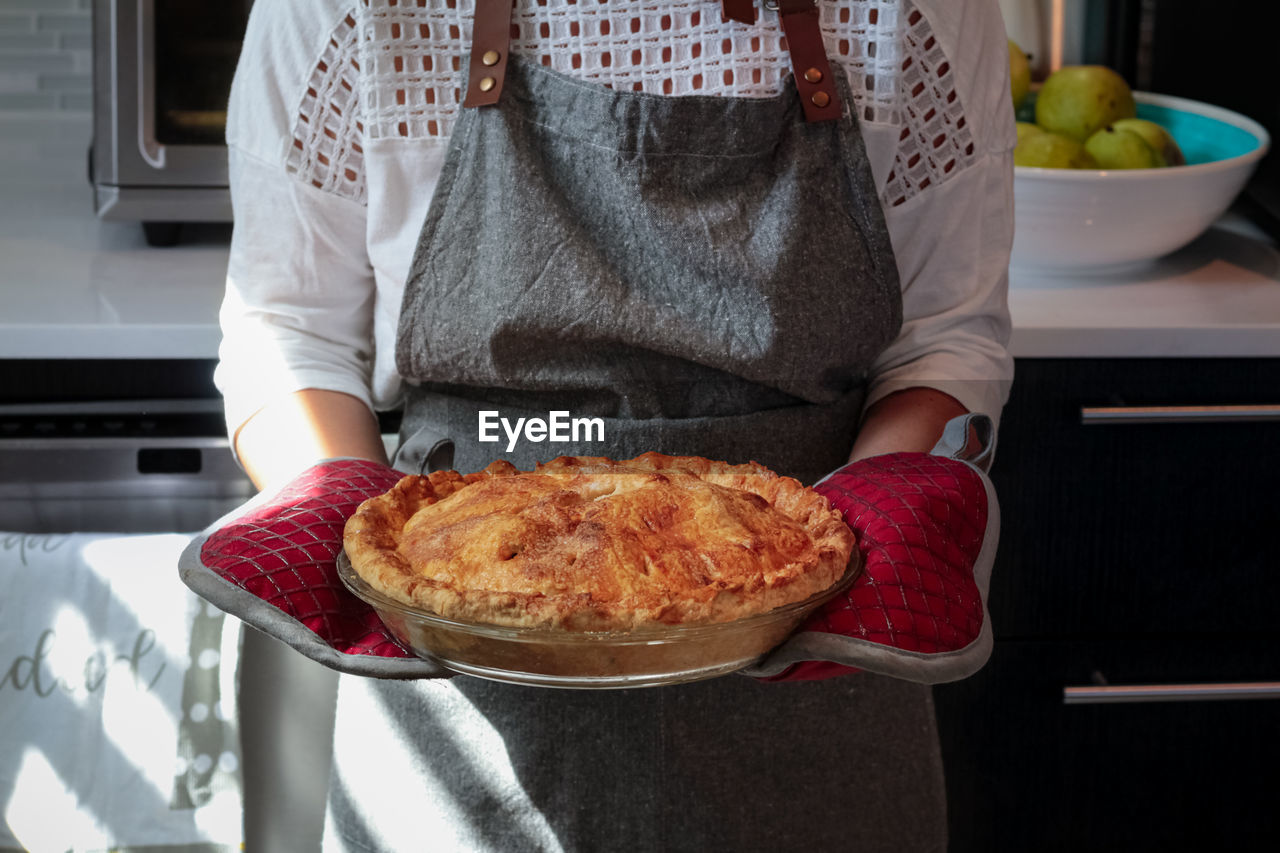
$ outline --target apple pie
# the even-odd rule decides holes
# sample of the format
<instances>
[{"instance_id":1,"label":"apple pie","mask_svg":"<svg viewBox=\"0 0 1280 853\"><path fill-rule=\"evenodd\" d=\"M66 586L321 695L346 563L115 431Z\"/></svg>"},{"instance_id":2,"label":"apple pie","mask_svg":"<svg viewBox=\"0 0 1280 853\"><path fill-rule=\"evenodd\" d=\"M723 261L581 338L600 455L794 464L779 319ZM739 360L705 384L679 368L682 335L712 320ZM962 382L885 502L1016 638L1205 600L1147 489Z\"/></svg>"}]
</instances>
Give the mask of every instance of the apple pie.
<instances>
[{"instance_id":1,"label":"apple pie","mask_svg":"<svg viewBox=\"0 0 1280 853\"><path fill-rule=\"evenodd\" d=\"M822 495L755 463L736 465L700 458L647 453L633 459L617 461L600 457L560 457L526 473L501 460L467 476L451 470L404 478L386 493L365 501L345 525L344 547L353 570L372 588L392 600L454 620L502 626L583 631L627 631L643 627L728 622L813 597L836 584L857 561L856 536Z\"/></svg>"}]
</instances>

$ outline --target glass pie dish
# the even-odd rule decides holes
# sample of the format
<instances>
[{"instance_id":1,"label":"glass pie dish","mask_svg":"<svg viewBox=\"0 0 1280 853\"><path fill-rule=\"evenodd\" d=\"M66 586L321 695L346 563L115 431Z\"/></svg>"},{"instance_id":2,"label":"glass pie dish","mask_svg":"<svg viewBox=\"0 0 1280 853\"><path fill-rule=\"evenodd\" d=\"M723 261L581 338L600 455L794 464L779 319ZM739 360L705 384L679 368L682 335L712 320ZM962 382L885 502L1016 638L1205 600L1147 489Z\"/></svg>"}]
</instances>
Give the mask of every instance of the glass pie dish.
<instances>
[{"instance_id":1,"label":"glass pie dish","mask_svg":"<svg viewBox=\"0 0 1280 853\"><path fill-rule=\"evenodd\" d=\"M859 552L855 549L849 566L837 583L810 598L729 622L663 626L620 632L576 632L543 628L519 628L458 621L393 600L372 588L355 572L344 551L337 558L338 574L347 589L374 609L393 636L412 653L459 673L520 684L572 688L621 688L681 683L724 675L746 667L782 642L817 608L849 587L859 572Z\"/></svg>"}]
</instances>

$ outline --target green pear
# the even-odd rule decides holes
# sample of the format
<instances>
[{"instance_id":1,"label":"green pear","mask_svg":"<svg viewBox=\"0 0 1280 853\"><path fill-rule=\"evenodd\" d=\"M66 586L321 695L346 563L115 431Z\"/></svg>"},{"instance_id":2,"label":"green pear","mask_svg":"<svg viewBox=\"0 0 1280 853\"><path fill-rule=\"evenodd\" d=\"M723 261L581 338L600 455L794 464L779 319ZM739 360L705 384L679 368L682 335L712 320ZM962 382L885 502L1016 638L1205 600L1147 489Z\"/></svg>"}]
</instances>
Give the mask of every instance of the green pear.
<instances>
[{"instance_id":1,"label":"green pear","mask_svg":"<svg viewBox=\"0 0 1280 853\"><path fill-rule=\"evenodd\" d=\"M1126 130L1138 134L1152 147L1160 158L1162 166L1176 166L1185 165L1186 161L1185 156L1169 131L1156 122L1139 118L1130 118L1114 121L1111 126L1118 130Z\"/></svg>"},{"instance_id":2,"label":"green pear","mask_svg":"<svg viewBox=\"0 0 1280 853\"><path fill-rule=\"evenodd\" d=\"M1018 142L1030 135L1034 134L1045 133L1044 129L1033 123L1020 121L1015 124Z\"/></svg>"},{"instance_id":3,"label":"green pear","mask_svg":"<svg viewBox=\"0 0 1280 853\"><path fill-rule=\"evenodd\" d=\"M1090 169L1097 168L1096 162L1079 142L1059 134L1044 131L1039 133L1029 133L1023 136L1014 149L1014 165L1019 166L1070 169Z\"/></svg>"},{"instance_id":4,"label":"green pear","mask_svg":"<svg viewBox=\"0 0 1280 853\"><path fill-rule=\"evenodd\" d=\"M1011 82L1011 92L1013 104L1015 111L1021 106L1030 90L1031 72L1028 55L1017 44L1014 40L1008 39Z\"/></svg>"},{"instance_id":5,"label":"green pear","mask_svg":"<svg viewBox=\"0 0 1280 853\"><path fill-rule=\"evenodd\" d=\"M1156 150L1151 147L1143 137L1132 131L1118 128L1113 124L1094 132L1084 143L1084 149L1097 161L1099 168L1116 170L1127 169L1158 168L1164 164Z\"/></svg>"},{"instance_id":6,"label":"green pear","mask_svg":"<svg viewBox=\"0 0 1280 853\"><path fill-rule=\"evenodd\" d=\"M1096 65L1064 66L1048 76L1041 87L1035 103L1035 121L1043 128L1081 142L1089 138L1093 133L1119 119L1135 117L1136 105L1131 89L1122 77L1112 69Z\"/></svg>"}]
</instances>

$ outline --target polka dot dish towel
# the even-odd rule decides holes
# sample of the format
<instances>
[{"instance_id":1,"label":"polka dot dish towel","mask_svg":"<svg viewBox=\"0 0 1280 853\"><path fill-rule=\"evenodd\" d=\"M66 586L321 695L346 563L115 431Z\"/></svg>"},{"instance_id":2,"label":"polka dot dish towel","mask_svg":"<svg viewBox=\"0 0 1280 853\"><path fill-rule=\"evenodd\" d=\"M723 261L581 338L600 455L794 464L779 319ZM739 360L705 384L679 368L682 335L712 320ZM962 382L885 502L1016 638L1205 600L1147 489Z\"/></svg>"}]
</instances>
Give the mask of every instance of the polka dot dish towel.
<instances>
[{"instance_id":1,"label":"polka dot dish towel","mask_svg":"<svg viewBox=\"0 0 1280 853\"><path fill-rule=\"evenodd\" d=\"M235 688L239 665L239 623L180 584L172 569L191 535L33 534L0 532L0 783L0 850L102 851L107 850L238 850L243 842L241 769Z\"/></svg>"}]
</instances>

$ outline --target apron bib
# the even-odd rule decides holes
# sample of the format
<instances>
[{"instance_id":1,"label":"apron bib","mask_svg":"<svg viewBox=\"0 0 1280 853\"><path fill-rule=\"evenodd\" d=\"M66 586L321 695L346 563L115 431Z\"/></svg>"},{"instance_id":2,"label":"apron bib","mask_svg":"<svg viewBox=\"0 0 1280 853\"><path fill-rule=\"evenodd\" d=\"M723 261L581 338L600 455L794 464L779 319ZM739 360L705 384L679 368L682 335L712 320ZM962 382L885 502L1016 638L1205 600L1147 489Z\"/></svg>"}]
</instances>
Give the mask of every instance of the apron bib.
<instances>
[{"instance_id":1,"label":"apron bib","mask_svg":"<svg viewBox=\"0 0 1280 853\"><path fill-rule=\"evenodd\" d=\"M892 250L855 119L806 124L794 88L770 99L656 97L583 84L513 56L498 106L462 110L406 283L396 355L399 370L408 383L399 468L420 471L426 452L447 438L454 446L451 467L470 472L502 457L521 467L565 454L628 456L649 450L763 464L810 482L846 461L861 409L867 369L901 327L901 299ZM511 422L557 410L603 421L604 442L480 443L478 412L498 411Z\"/></svg>"},{"instance_id":2,"label":"apron bib","mask_svg":"<svg viewBox=\"0 0 1280 853\"><path fill-rule=\"evenodd\" d=\"M647 450L762 463L810 483L846 461L855 433L869 365L900 329L901 301L892 251L855 118L806 124L794 89L767 100L655 97L583 84L512 56L498 105L462 111L414 258L401 317L396 358L408 389L397 468L473 471L503 457L523 468L561 454L631 456ZM620 691L578 691L530 688L461 676L446 681L402 682L344 677L340 688L327 843L331 850L943 850L946 811L929 688L868 675L798 684L764 684L738 675L680 686ZM512 422L554 410L603 419L604 442L479 442L478 413L495 410ZM388 785L388 764L394 767L394 796L368 795ZM842 103L853 104L840 73Z\"/></svg>"}]
</instances>

